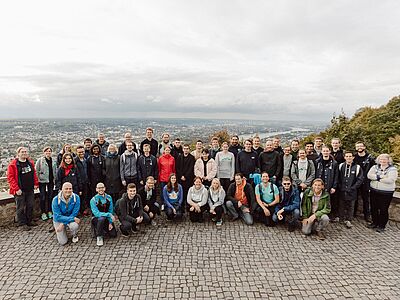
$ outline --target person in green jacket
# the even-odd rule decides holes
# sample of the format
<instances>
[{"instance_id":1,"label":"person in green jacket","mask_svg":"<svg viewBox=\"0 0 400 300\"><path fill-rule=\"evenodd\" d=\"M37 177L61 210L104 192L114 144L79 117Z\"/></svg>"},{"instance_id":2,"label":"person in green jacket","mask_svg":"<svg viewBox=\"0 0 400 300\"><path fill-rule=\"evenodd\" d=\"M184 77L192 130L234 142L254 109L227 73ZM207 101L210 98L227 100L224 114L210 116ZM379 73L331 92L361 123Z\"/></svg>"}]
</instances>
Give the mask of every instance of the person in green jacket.
<instances>
[{"instance_id":1,"label":"person in green jacket","mask_svg":"<svg viewBox=\"0 0 400 300\"><path fill-rule=\"evenodd\" d=\"M305 190L303 196L301 208L302 208L302 232L306 235L310 235L314 231L316 232L317 236L320 240L324 240L325 236L323 232L324 228L326 228L329 223L329 219L328 215L331 210L330 201L330 197L329 193L324 190L324 184L323 180L319 179L315 179L313 182L312 187Z\"/></svg>"}]
</instances>

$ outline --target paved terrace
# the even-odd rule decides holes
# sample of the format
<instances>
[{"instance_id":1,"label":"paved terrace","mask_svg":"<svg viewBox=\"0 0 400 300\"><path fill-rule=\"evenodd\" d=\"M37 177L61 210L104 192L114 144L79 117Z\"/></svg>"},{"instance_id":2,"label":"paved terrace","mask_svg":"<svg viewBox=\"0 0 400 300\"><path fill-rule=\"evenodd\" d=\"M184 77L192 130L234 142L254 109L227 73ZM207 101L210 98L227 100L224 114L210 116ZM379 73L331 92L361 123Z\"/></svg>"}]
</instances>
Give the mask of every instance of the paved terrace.
<instances>
[{"instance_id":1,"label":"paved terrace","mask_svg":"<svg viewBox=\"0 0 400 300\"><path fill-rule=\"evenodd\" d=\"M141 232L127 238L119 236L113 240L106 239L103 247L96 247L96 241L90 237L89 219L86 218L80 232L80 241L76 244L69 243L65 248L57 245L54 232L49 232L52 223L43 223L28 233L12 226L0 228L0 299L159 299L326 299L400 299L400 229L398 223L391 223L383 235L364 227L364 221L355 221L355 227L349 230L338 224L331 224L325 241L320 241L313 237L305 237L298 231L290 233L283 227L267 228L263 225L247 226L240 222L226 222L220 231L211 223L195 224L185 221L176 224L163 221L160 227L142 226Z\"/></svg>"}]
</instances>

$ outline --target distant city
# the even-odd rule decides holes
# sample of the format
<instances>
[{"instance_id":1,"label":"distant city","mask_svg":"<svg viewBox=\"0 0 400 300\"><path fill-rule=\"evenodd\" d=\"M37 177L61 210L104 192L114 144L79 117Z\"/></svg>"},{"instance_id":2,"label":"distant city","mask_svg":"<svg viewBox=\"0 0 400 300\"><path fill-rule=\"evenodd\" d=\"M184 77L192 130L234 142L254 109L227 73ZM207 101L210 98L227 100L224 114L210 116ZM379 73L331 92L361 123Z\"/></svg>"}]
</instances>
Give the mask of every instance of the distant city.
<instances>
[{"instance_id":1,"label":"distant city","mask_svg":"<svg viewBox=\"0 0 400 300\"><path fill-rule=\"evenodd\" d=\"M134 141L138 144L145 138L145 128L150 127L154 128L155 137L158 141L165 132L170 133L171 141L178 136L182 141L191 144L198 139L202 139L206 144L210 141L210 137L216 132L225 129L231 134L237 134L242 139L248 138L258 134L264 142L268 137L280 136L283 145L294 138L302 138L312 133L322 131L327 125L323 123L315 123L300 121L270 121L230 120L183 119L64 119L22 119L18 120L0 120L0 177L5 176L8 163L15 155L16 149L20 146L27 146L30 152L30 156L35 160L42 155L43 146L51 146L56 155L65 143L76 145L81 144L85 138L89 137L95 140L99 132L104 133L108 142L118 144L122 143L124 134L129 131L133 134Z\"/></svg>"}]
</instances>

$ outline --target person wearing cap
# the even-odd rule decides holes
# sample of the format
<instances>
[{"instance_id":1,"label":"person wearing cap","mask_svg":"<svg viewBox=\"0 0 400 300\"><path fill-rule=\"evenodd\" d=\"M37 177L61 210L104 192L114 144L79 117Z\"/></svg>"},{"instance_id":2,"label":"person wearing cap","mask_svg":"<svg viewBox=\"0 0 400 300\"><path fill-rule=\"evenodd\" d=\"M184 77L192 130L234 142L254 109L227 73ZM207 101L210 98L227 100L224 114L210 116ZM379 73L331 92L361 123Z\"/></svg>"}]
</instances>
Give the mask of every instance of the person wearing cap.
<instances>
[{"instance_id":1,"label":"person wearing cap","mask_svg":"<svg viewBox=\"0 0 400 300\"><path fill-rule=\"evenodd\" d=\"M77 217L80 209L80 198L78 194L73 193L73 188L71 182L65 182L62 186L62 188L58 195L54 197L52 202L53 218L53 224L56 232L56 236L58 241L60 245L64 245L68 243L67 229L71 230L72 238L72 242L76 244L79 240L77 233L79 229L80 219Z\"/></svg>"},{"instance_id":2,"label":"person wearing cap","mask_svg":"<svg viewBox=\"0 0 400 300\"><path fill-rule=\"evenodd\" d=\"M27 147L19 147L17 150L17 157L11 161L8 167L7 174L7 178L10 188L9 193L15 197L17 220L19 225L23 230L28 231L32 228L29 227L38 226L33 220L34 189L39 185L37 174L35 170L35 166L33 161L29 159Z\"/></svg>"},{"instance_id":3,"label":"person wearing cap","mask_svg":"<svg viewBox=\"0 0 400 300\"><path fill-rule=\"evenodd\" d=\"M44 155L37 160L35 167L39 183L40 198L41 220L45 221L52 218L51 206L51 202L53 198L53 194L55 183L57 169L57 165L56 160L52 158L52 150L50 147L46 146L43 150Z\"/></svg>"},{"instance_id":4,"label":"person wearing cap","mask_svg":"<svg viewBox=\"0 0 400 300\"><path fill-rule=\"evenodd\" d=\"M104 242L104 236L107 235L112 238L115 238L117 235L116 229L114 223L116 219L114 215L113 204L113 200L110 195L105 193L106 189L105 185L102 183L98 183L96 187L97 194L91 199L90 204L91 209L93 216L91 223L93 232L97 239L97 246L103 246Z\"/></svg>"}]
</instances>

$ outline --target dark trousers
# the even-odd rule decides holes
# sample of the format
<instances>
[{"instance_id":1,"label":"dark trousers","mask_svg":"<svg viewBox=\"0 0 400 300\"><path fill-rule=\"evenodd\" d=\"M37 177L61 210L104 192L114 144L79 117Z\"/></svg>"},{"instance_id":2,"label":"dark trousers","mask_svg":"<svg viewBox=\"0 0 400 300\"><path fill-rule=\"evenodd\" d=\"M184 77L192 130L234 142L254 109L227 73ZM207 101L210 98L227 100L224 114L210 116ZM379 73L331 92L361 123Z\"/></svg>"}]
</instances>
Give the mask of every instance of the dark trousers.
<instances>
[{"instance_id":1,"label":"dark trousers","mask_svg":"<svg viewBox=\"0 0 400 300\"><path fill-rule=\"evenodd\" d=\"M393 197L393 192L379 192L381 191L371 189L370 194L371 210L372 222L379 227L384 228L385 228L389 218L388 210Z\"/></svg>"},{"instance_id":2,"label":"dark trousers","mask_svg":"<svg viewBox=\"0 0 400 300\"><path fill-rule=\"evenodd\" d=\"M136 231L137 227L136 218L139 217L139 214L135 214L131 217L133 217L133 222L131 222L127 220L121 220L120 217L119 217L121 225L120 228L121 232L126 235L129 235L130 231L132 230ZM143 221L140 223L149 223L150 221L150 219L147 213L143 213Z\"/></svg>"},{"instance_id":3,"label":"dark trousers","mask_svg":"<svg viewBox=\"0 0 400 300\"><path fill-rule=\"evenodd\" d=\"M101 217L97 218L95 217L93 218L92 219L92 225L95 231L96 238L97 237L104 237L104 235L107 235L111 237L111 238L115 238L117 236L117 232L114 223L112 230L109 230L109 220L105 217Z\"/></svg>"},{"instance_id":4,"label":"dark trousers","mask_svg":"<svg viewBox=\"0 0 400 300\"><path fill-rule=\"evenodd\" d=\"M214 215L215 214L211 214L210 213L211 217L215 217L216 221L216 222L221 221L224 210L223 206L221 205L216 207L215 206L214 210L216 214ZM210 210L209 207L208 210Z\"/></svg>"},{"instance_id":5,"label":"dark trousers","mask_svg":"<svg viewBox=\"0 0 400 300\"><path fill-rule=\"evenodd\" d=\"M205 210L206 212L207 206L208 205L203 205L205 206L200 207L200 212L193 211L189 211L189 217L192 222L202 222L204 221L204 217L203 214Z\"/></svg>"},{"instance_id":6,"label":"dark trousers","mask_svg":"<svg viewBox=\"0 0 400 300\"><path fill-rule=\"evenodd\" d=\"M331 210L330 217L331 219L335 218L339 216L339 198L341 198L337 195L340 194L336 191L335 193L331 194L330 195Z\"/></svg>"},{"instance_id":7,"label":"dark trousers","mask_svg":"<svg viewBox=\"0 0 400 300\"><path fill-rule=\"evenodd\" d=\"M113 204L115 208L115 206L116 201L120 198L120 193L118 192L116 193L111 193L110 195L112 198Z\"/></svg>"},{"instance_id":8,"label":"dark trousers","mask_svg":"<svg viewBox=\"0 0 400 300\"><path fill-rule=\"evenodd\" d=\"M223 187L223 188L226 193L231 183L231 180L228 178L220 178L220 182L222 187Z\"/></svg>"},{"instance_id":9,"label":"dark trousers","mask_svg":"<svg viewBox=\"0 0 400 300\"><path fill-rule=\"evenodd\" d=\"M356 198L350 198L345 192L341 192L340 194L339 205L339 212L340 218L341 220L350 221L353 219L353 215Z\"/></svg>"},{"instance_id":10,"label":"dark trousers","mask_svg":"<svg viewBox=\"0 0 400 300\"><path fill-rule=\"evenodd\" d=\"M125 177L126 185L131 184L129 183L133 183L137 186L137 190L139 188L138 183L138 178L136 177Z\"/></svg>"},{"instance_id":11,"label":"dark trousers","mask_svg":"<svg viewBox=\"0 0 400 300\"><path fill-rule=\"evenodd\" d=\"M160 215L160 208L158 203L157 202L149 204L143 203L143 209L145 213L149 215L150 211L153 215L153 219L155 216L156 215ZM148 206L148 210L146 211L145 207Z\"/></svg>"},{"instance_id":12,"label":"dark trousers","mask_svg":"<svg viewBox=\"0 0 400 300\"><path fill-rule=\"evenodd\" d=\"M40 199L40 205L41 213L47 213L52 211L51 206L52 201L53 197L54 184L52 183L39 183Z\"/></svg>"},{"instance_id":13,"label":"dark trousers","mask_svg":"<svg viewBox=\"0 0 400 300\"><path fill-rule=\"evenodd\" d=\"M82 183L82 188L80 198L81 199L80 206L80 212L83 213L85 209L91 208L90 207L90 194L89 187L88 183L84 183L83 185ZM97 192L96 193L97 195Z\"/></svg>"},{"instance_id":14,"label":"dark trousers","mask_svg":"<svg viewBox=\"0 0 400 300\"><path fill-rule=\"evenodd\" d=\"M23 191L21 195L15 195L16 209L17 220L20 225L27 225L31 224L32 220L33 213L34 195L34 191L32 190L33 191L24 192Z\"/></svg>"},{"instance_id":15,"label":"dark trousers","mask_svg":"<svg viewBox=\"0 0 400 300\"><path fill-rule=\"evenodd\" d=\"M173 209L169 207L168 206L165 210L166 215L168 220L172 220L176 219L177 220L182 219L183 215L183 208L182 210L183 203L182 206L174 205L172 206L175 208L176 212L176 214L173 213Z\"/></svg>"},{"instance_id":16,"label":"dark trousers","mask_svg":"<svg viewBox=\"0 0 400 300\"><path fill-rule=\"evenodd\" d=\"M185 180L187 181L182 181L181 183L183 191L183 201L182 208L183 214L185 211L189 211L189 204L187 202L187 197L188 191L193 184L193 181L191 181Z\"/></svg>"},{"instance_id":17,"label":"dark trousers","mask_svg":"<svg viewBox=\"0 0 400 300\"><path fill-rule=\"evenodd\" d=\"M365 180L365 181L358 190L358 195L360 195L362 199L363 207L363 211L364 219L366 219L370 217L371 216L370 201L370 182L369 180ZM357 212L358 206L358 199L356 199L355 207L354 211L354 215L355 217Z\"/></svg>"},{"instance_id":18,"label":"dark trousers","mask_svg":"<svg viewBox=\"0 0 400 300\"><path fill-rule=\"evenodd\" d=\"M267 207L268 211L270 212L270 216L266 216L263 209L262 210L261 206L257 205L256 209L255 209L254 213L258 221L262 222L263 223L268 226L274 226L275 224L275 222L273 222L272 218L275 211L275 206L271 206Z\"/></svg>"}]
</instances>

